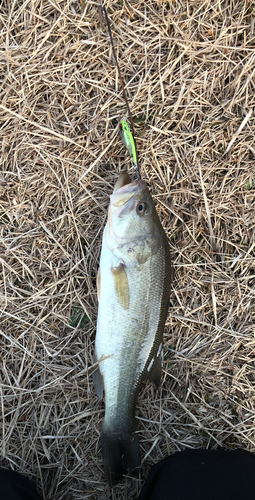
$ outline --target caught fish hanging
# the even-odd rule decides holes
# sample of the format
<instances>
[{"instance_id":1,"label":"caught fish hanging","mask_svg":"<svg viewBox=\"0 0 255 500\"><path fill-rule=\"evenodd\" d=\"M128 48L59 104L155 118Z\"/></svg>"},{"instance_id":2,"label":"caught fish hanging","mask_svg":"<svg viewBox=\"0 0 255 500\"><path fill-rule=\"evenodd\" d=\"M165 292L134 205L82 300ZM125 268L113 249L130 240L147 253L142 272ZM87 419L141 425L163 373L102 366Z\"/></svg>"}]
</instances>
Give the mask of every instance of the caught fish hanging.
<instances>
[{"instance_id":1,"label":"caught fish hanging","mask_svg":"<svg viewBox=\"0 0 255 500\"><path fill-rule=\"evenodd\" d=\"M97 277L98 313L94 358L97 368L93 374L94 387L99 398L105 400L105 414L101 432L101 441L104 470L107 482L111 487L117 484L126 472L140 466L139 441L135 416L138 394L143 382L148 379L159 385L163 360L163 332L169 304L171 268L169 244L145 181L140 178L139 169L132 117L129 107L114 48L108 16L105 7L101 5L105 15L115 60L128 110L131 128L126 120L121 120L120 125L123 142L130 154L138 179L133 182L125 171L119 175L110 199L107 222L104 229L99 269Z\"/></svg>"},{"instance_id":2,"label":"caught fish hanging","mask_svg":"<svg viewBox=\"0 0 255 500\"><path fill-rule=\"evenodd\" d=\"M145 181L131 181L127 173L121 172L110 199L107 223L104 230L97 284L98 299L99 303L94 360L99 366L92 376L97 396L105 398L105 415L102 427L101 438L104 471L108 483L111 487L118 483L124 473L140 465L139 442L135 417L138 394L144 380L152 380L158 385L160 381L163 356L163 332L169 303L170 285L170 254L168 241L161 224Z\"/></svg>"}]
</instances>

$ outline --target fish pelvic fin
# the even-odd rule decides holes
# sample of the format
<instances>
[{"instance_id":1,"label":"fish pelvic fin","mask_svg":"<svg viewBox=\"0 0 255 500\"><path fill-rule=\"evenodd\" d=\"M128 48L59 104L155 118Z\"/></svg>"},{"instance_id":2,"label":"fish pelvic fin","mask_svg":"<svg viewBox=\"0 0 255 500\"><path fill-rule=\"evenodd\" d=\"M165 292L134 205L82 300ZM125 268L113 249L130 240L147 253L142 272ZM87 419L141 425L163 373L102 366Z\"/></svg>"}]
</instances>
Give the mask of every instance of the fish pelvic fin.
<instances>
[{"instance_id":1,"label":"fish pelvic fin","mask_svg":"<svg viewBox=\"0 0 255 500\"><path fill-rule=\"evenodd\" d=\"M128 435L122 435L119 433L108 431L103 423L101 435L101 441L103 462L103 466L106 479L110 487L112 487L119 483L122 478L123 474L127 473L128 470L132 470L140 466L141 462L140 457L138 433L133 432Z\"/></svg>"}]
</instances>

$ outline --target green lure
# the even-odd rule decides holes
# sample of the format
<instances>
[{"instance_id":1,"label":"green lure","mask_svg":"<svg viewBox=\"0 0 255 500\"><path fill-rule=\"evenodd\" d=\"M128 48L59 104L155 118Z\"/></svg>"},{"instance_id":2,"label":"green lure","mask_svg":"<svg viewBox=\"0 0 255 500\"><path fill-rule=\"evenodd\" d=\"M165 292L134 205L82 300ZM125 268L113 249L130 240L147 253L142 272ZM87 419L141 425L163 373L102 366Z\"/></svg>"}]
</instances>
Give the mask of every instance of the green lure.
<instances>
[{"instance_id":1,"label":"green lure","mask_svg":"<svg viewBox=\"0 0 255 500\"><path fill-rule=\"evenodd\" d=\"M134 165L137 166L137 157L135 145L133 137L128 124L125 120L121 120L120 125L121 132L123 144L125 145L128 150L130 155L132 158Z\"/></svg>"}]
</instances>

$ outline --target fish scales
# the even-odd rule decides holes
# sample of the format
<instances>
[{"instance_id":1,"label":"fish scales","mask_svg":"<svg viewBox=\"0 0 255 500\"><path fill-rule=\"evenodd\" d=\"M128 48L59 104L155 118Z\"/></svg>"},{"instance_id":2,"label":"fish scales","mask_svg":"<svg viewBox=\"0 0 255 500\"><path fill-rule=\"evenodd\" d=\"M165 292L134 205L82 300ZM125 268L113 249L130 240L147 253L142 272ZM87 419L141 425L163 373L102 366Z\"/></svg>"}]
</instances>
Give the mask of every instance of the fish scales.
<instances>
[{"instance_id":1,"label":"fish scales","mask_svg":"<svg viewBox=\"0 0 255 500\"><path fill-rule=\"evenodd\" d=\"M122 392L122 388L129 386L129 397L140 382L149 358L150 353L154 354L161 340L155 341L155 333L161 319L161 305L163 290L159 285L159 278L163 279L162 267L157 265L164 257L164 249L161 248L159 252L143 265L142 273L132 268L127 270L130 298L130 307L125 311L116 299L114 280L110 268L104 265L103 258L101 270L101 280L108 285L101 290L100 304L102 301L102 306L98 320L98 330L103 332L99 351L102 356L113 356L99 363L102 374L106 370L110 371L112 377L105 377L104 381L106 412L105 418L108 419L108 411L112 412L115 417L126 411L126 407L130 408L130 402L126 394ZM108 258L110 264L110 256L106 250L104 257ZM137 359L137 365L133 361ZM128 372L129 378L125 377ZM159 267L159 271L154 272ZM139 281L139 289L137 285Z\"/></svg>"},{"instance_id":2,"label":"fish scales","mask_svg":"<svg viewBox=\"0 0 255 500\"><path fill-rule=\"evenodd\" d=\"M161 370L161 356L163 331L169 302L170 284L170 258L169 247L166 236L161 225L147 187L144 181L136 181L131 183L126 174L121 174L111 198L107 224L104 230L98 281L99 307L95 351L95 358L99 363L99 370L94 375L94 383L97 393L101 397L104 389L105 403L105 415L101 435L104 469L108 483L112 486L118 482L126 470L140 465L139 445L135 422L135 412L138 394L143 380L150 379L159 384ZM141 216L139 209L147 208Z\"/></svg>"}]
</instances>

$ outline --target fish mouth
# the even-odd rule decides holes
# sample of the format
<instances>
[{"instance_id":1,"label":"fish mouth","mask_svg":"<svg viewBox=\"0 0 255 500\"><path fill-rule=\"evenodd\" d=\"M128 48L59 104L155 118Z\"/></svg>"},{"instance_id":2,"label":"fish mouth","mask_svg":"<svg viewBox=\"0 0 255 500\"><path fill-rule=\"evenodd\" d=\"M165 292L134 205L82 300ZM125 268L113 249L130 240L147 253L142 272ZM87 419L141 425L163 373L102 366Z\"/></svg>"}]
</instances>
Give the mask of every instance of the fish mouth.
<instances>
[{"instance_id":1,"label":"fish mouth","mask_svg":"<svg viewBox=\"0 0 255 500\"><path fill-rule=\"evenodd\" d=\"M119 174L119 175L115 185L113 193L114 192L115 192L126 185L131 183L131 181L130 177L127 172L123 171Z\"/></svg>"},{"instance_id":2,"label":"fish mouth","mask_svg":"<svg viewBox=\"0 0 255 500\"><path fill-rule=\"evenodd\" d=\"M127 203L134 195L134 194L147 188L145 181L141 180L138 180L131 182L130 178L126 172L120 173L120 175L116 183L113 193L110 197L111 205L115 207L119 207Z\"/></svg>"}]
</instances>

